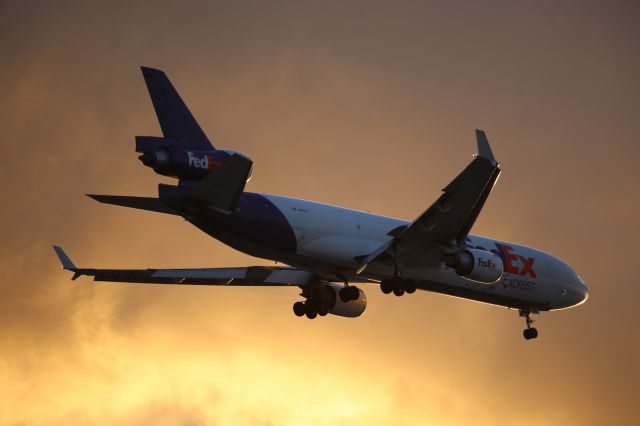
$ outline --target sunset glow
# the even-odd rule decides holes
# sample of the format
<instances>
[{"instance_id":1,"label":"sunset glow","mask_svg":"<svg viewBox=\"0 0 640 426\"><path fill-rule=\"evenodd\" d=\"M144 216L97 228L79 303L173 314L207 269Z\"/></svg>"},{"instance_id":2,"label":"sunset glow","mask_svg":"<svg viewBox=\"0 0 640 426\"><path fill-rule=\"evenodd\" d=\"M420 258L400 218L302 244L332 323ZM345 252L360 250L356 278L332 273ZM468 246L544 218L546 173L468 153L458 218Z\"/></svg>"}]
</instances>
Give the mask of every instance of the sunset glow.
<instances>
[{"instance_id":1,"label":"sunset glow","mask_svg":"<svg viewBox=\"0 0 640 426\"><path fill-rule=\"evenodd\" d=\"M635 243L640 241L640 180L638 130L640 110L638 5L624 2L459 3L451 2L192 2L5 2L0 2L1 91L0 102L2 209L0 312L0 425L182 424L187 425L629 425L638 423L640 337L635 314L640 294ZM521 338L524 321L516 311L420 291L398 298L363 284L369 302L363 317L352 319L330 316L311 321L293 316L291 305L300 298L298 288L226 288L98 283L63 272L50 246L60 243L78 265L103 268L212 267L272 264L243 255L217 242L179 218L99 204L84 193L156 196L158 182L172 182L141 165L134 150L134 136L161 134L140 71L140 65L164 68L215 145L249 154L255 165L248 191L282 194L413 220L438 197L441 189L468 163L475 152L474 128L485 128L503 173L471 232L538 247L570 263L589 285L590 300L578 308L534 316L541 338L528 342Z\"/></svg>"}]
</instances>

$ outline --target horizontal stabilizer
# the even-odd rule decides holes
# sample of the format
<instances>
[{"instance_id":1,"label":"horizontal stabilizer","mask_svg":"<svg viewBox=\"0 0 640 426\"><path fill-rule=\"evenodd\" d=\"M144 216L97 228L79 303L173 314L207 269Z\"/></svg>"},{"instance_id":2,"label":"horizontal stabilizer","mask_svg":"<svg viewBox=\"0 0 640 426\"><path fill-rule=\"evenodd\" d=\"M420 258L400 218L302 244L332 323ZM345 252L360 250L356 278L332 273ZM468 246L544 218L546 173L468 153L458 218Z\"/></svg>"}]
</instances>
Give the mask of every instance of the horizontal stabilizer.
<instances>
[{"instance_id":1,"label":"horizontal stabilizer","mask_svg":"<svg viewBox=\"0 0 640 426\"><path fill-rule=\"evenodd\" d=\"M252 161L243 156L234 154L224 162L220 168L212 170L198 185L191 189L186 194L186 198L199 203L228 212L233 212L236 208L239 200L245 186L253 164Z\"/></svg>"},{"instance_id":2,"label":"horizontal stabilizer","mask_svg":"<svg viewBox=\"0 0 640 426\"><path fill-rule=\"evenodd\" d=\"M174 215L179 215L179 213L169 207L157 198L148 197L126 196L101 195L87 194L87 196L99 202L103 203L138 209L145 210Z\"/></svg>"}]
</instances>

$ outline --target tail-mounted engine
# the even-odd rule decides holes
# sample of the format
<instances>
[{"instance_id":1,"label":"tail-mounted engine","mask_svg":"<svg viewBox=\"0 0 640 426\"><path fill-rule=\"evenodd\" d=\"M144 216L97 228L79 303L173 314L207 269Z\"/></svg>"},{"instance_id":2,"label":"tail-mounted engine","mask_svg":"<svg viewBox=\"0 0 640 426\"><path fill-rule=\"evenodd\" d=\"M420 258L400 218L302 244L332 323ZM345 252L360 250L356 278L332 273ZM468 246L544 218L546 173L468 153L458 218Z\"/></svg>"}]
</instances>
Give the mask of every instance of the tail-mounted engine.
<instances>
[{"instance_id":1,"label":"tail-mounted engine","mask_svg":"<svg viewBox=\"0 0 640 426\"><path fill-rule=\"evenodd\" d=\"M455 269L456 273L462 277L467 279L486 284L491 284L497 282L502 276L504 269L502 259L497 254L483 250L471 249L464 249L464 250L449 254L444 256L444 263L448 266Z\"/></svg>"},{"instance_id":2,"label":"tail-mounted engine","mask_svg":"<svg viewBox=\"0 0 640 426\"><path fill-rule=\"evenodd\" d=\"M211 170L219 168L227 158L234 154L238 154L248 158L245 154L230 150L198 150L186 148L186 142L169 138L145 136L136 136L136 151L142 154L138 157L143 164L153 169L156 173L170 177L189 180L200 180L207 176ZM247 180L251 178L252 170Z\"/></svg>"}]
</instances>

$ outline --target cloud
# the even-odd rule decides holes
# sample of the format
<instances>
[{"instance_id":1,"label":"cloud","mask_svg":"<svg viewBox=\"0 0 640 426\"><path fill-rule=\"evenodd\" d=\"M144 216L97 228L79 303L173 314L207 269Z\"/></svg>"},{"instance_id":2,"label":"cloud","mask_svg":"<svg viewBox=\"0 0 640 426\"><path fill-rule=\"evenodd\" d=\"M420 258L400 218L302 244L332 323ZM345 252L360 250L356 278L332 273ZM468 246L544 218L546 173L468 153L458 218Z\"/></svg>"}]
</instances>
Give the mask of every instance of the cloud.
<instances>
[{"instance_id":1,"label":"cloud","mask_svg":"<svg viewBox=\"0 0 640 426\"><path fill-rule=\"evenodd\" d=\"M406 3L402 7L385 4L199 3L110 4L6 2L0 6L1 95L0 99L2 226L0 250L0 424L306 424L323 423L346 424L519 424L524 417L532 424L595 424L633 420L638 348L632 314L639 294L634 271L635 242L639 239L635 124L638 110L636 26L624 5L558 6L549 2L534 11L517 7ZM430 203L473 153L473 128L486 128L505 171L473 231L541 247L569 261L591 286L591 299L579 309L539 316L540 339L533 345L520 339L522 323L515 312L427 293L396 299L366 287L370 307L361 319L324 318L313 322L292 317L291 305L298 297L294 289L245 289L95 284L84 278L71 282L53 254L51 244L62 244L77 264L98 267L184 267L264 264L268 262L237 253L175 218L100 205L82 195L88 193L154 195L159 178L140 165L133 152L133 136L160 133L139 72L138 65L164 67L200 122L218 146L246 151L257 163L251 191L282 193L412 219Z\"/></svg>"}]
</instances>

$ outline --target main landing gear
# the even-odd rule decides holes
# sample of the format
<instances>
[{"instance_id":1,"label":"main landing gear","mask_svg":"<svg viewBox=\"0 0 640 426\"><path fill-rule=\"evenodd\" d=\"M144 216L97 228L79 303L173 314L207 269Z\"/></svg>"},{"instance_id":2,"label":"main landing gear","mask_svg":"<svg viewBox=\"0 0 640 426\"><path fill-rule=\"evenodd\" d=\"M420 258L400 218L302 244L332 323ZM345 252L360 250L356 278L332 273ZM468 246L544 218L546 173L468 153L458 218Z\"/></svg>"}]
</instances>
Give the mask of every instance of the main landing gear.
<instances>
[{"instance_id":1,"label":"main landing gear","mask_svg":"<svg viewBox=\"0 0 640 426\"><path fill-rule=\"evenodd\" d=\"M526 318L526 324L527 328L523 330L523 335L526 340L534 339L538 337L538 332L536 328L531 327L531 324L535 321L530 318L531 312L528 310L520 310L519 315Z\"/></svg>"},{"instance_id":2,"label":"main landing gear","mask_svg":"<svg viewBox=\"0 0 640 426\"><path fill-rule=\"evenodd\" d=\"M293 304L293 311L296 316L301 317L306 315L308 319L313 319L318 316L326 316L331 308L330 304L324 303L318 303L318 301L313 299L309 299L305 302L299 301Z\"/></svg>"},{"instance_id":3,"label":"main landing gear","mask_svg":"<svg viewBox=\"0 0 640 426\"><path fill-rule=\"evenodd\" d=\"M352 300L356 300L358 299L360 295L360 291L357 287L353 286L349 286L346 282L344 287L339 291L339 296L341 301L345 303L350 301Z\"/></svg>"},{"instance_id":4,"label":"main landing gear","mask_svg":"<svg viewBox=\"0 0 640 426\"><path fill-rule=\"evenodd\" d=\"M381 281L380 288L384 294L388 294L392 292L397 296L402 296L405 292L411 294L415 292L417 288L415 281L408 279L404 279L399 276L396 276L391 279L384 279Z\"/></svg>"},{"instance_id":5,"label":"main landing gear","mask_svg":"<svg viewBox=\"0 0 640 426\"><path fill-rule=\"evenodd\" d=\"M345 282L345 287L341 288L337 295L333 288L327 285L322 285L303 290L303 296L306 297L306 301L299 301L293 304L293 311L296 316L300 317L305 316L310 319L314 319L318 316L326 316L335 305L338 297L344 303L354 300L358 300L360 296L360 291L358 287L350 286Z\"/></svg>"}]
</instances>

